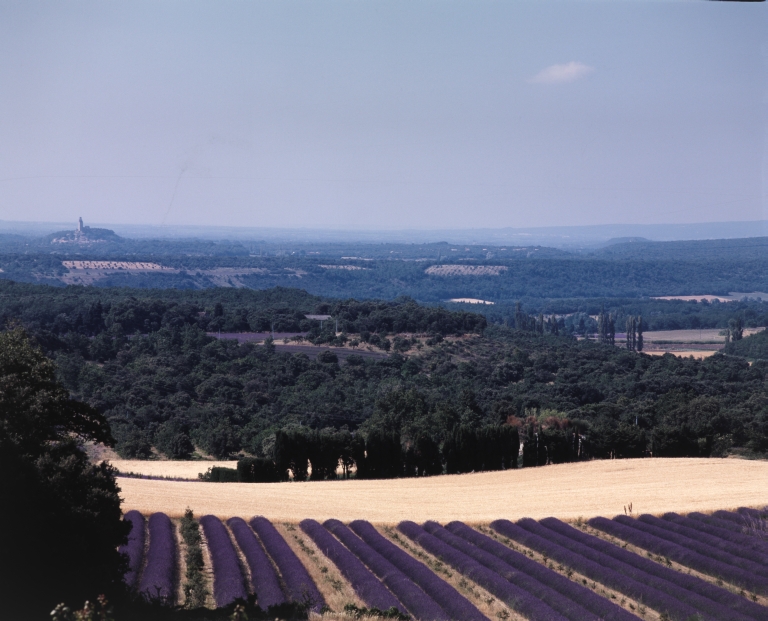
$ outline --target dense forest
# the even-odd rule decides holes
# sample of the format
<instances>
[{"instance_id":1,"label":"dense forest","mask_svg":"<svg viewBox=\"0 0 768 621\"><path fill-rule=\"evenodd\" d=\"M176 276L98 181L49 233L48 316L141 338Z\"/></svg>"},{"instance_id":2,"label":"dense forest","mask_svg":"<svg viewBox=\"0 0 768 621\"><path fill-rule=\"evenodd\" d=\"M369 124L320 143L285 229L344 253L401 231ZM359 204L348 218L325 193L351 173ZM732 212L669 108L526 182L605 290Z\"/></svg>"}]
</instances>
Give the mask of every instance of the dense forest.
<instances>
[{"instance_id":1,"label":"dense forest","mask_svg":"<svg viewBox=\"0 0 768 621\"><path fill-rule=\"evenodd\" d=\"M61 288L5 283L0 289L0 315L5 323L20 322L56 360L60 379L73 395L92 405L109 420L121 455L148 459L156 452L180 459L203 453L221 458L241 454L274 459L279 432L337 434L398 446L396 474L433 473L437 459L441 470L483 469L491 466L462 462L460 446L495 442L491 428L512 427L528 448L521 465L535 465L549 461L617 456L763 454L768 450L768 398L765 361L751 364L735 356L717 355L702 361L665 356L653 357L567 335L524 331L486 323L483 316L420 306L407 299L391 302L334 301L287 289L256 291L227 289L153 292L119 289ZM330 351L315 358L276 350L272 342L243 344L206 335L212 331L269 329L304 332L310 342L341 344L337 339L382 351L386 339L393 353L378 361L351 355L342 362ZM324 327L304 316L315 312L340 317L339 333L327 321ZM416 464L414 455L427 452L433 465Z\"/></svg>"},{"instance_id":2,"label":"dense forest","mask_svg":"<svg viewBox=\"0 0 768 621\"><path fill-rule=\"evenodd\" d=\"M741 357L753 360L768 360L768 331L762 331L752 335L738 340L732 341L726 346L725 351L727 354Z\"/></svg>"},{"instance_id":3,"label":"dense forest","mask_svg":"<svg viewBox=\"0 0 768 621\"><path fill-rule=\"evenodd\" d=\"M549 299L521 298L521 303L526 312L533 314L556 315L562 318L566 330L581 333L580 324L584 322L588 333L596 333L596 317L602 310L615 314L617 326L624 326L627 316L642 316L644 331L670 330L692 330L712 328L725 329L731 319L738 317L746 328L768 327L768 301L748 300L721 302L695 301L618 298L568 299ZM444 304L446 308L454 310L466 310L483 314L489 322L513 326L516 303L499 303L492 305L460 304Z\"/></svg>"}]
</instances>

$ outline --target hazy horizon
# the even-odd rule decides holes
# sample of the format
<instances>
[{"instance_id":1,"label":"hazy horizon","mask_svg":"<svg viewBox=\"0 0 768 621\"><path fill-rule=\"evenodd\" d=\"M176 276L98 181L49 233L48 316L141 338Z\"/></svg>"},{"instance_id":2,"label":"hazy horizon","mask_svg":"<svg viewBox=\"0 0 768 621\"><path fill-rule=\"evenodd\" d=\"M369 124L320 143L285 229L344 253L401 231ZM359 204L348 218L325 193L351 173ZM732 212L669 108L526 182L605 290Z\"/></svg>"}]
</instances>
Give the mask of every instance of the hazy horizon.
<instances>
[{"instance_id":1,"label":"hazy horizon","mask_svg":"<svg viewBox=\"0 0 768 621\"><path fill-rule=\"evenodd\" d=\"M463 229L340 229L260 227L239 227L192 225L166 225L136 224L83 221L86 227L107 228L126 238L143 239L201 239L214 240L287 242L300 244L312 242L362 244L395 243L438 243L508 245L547 245L555 247L590 247L618 238L644 238L650 241L684 241L768 237L768 220L706 223L668 224L612 224L577 226L560 226L517 228L512 227ZM69 222L0 221L0 233L20 234L32 238L76 228Z\"/></svg>"},{"instance_id":2,"label":"hazy horizon","mask_svg":"<svg viewBox=\"0 0 768 621\"><path fill-rule=\"evenodd\" d=\"M163 2L49 4L40 2L6 2L0 10L0 220L42 222L121 222L126 226L212 226L337 231L437 231L564 226L686 224L768 220L768 9L765 3L662 2L405 2L301 1L217 4L171 0Z\"/></svg>"}]
</instances>

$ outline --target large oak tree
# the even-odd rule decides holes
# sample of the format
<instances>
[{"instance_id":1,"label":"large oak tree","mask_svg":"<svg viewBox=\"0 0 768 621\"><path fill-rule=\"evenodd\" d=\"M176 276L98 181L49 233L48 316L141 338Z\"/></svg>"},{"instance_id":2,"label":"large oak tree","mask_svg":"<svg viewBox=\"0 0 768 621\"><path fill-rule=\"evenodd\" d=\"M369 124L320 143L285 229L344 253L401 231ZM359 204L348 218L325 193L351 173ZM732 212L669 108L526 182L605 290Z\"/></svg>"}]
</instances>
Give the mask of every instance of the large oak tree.
<instances>
[{"instance_id":1,"label":"large oak tree","mask_svg":"<svg viewBox=\"0 0 768 621\"><path fill-rule=\"evenodd\" d=\"M124 542L129 527L121 519L120 499L113 468L107 464L92 464L81 447L84 441L113 444L107 421L90 406L71 399L67 390L57 382L54 363L30 342L22 329L0 332L0 616L13 619L42 618L60 601L72 603L119 590L125 566L117 547Z\"/></svg>"}]
</instances>

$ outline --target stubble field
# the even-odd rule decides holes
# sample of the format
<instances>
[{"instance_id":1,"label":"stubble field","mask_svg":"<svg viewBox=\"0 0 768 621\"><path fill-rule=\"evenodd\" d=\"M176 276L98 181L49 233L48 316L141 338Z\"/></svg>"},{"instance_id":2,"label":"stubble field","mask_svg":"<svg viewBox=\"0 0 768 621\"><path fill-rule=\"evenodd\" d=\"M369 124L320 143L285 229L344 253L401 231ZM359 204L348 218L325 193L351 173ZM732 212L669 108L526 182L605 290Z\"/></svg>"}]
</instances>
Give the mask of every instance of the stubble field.
<instances>
[{"instance_id":1,"label":"stubble field","mask_svg":"<svg viewBox=\"0 0 768 621\"><path fill-rule=\"evenodd\" d=\"M443 522L455 520L477 523L503 518L514 520L524 517L539 519L552 516L564 519L622 514L623 507L631 502L635 513L710 511L741 506L765 506L768 486L768 462L733 459L657 459L598 461L498 472L374 481L364 480L260 484L171 481L119 478L125 510L136 509L144 513L162 512L179 517L188 506L200 515L209 513L221 517L262 515L272 520L295 521L307 518L352 520L362 519L381 524L393 524L405 519L420 521L431 519ZM153 470L150 474L192 478L214 462L140 462ZM115 465L122 471L138 470L136 462L115 461Z\"/></svg>"}]
</instances>

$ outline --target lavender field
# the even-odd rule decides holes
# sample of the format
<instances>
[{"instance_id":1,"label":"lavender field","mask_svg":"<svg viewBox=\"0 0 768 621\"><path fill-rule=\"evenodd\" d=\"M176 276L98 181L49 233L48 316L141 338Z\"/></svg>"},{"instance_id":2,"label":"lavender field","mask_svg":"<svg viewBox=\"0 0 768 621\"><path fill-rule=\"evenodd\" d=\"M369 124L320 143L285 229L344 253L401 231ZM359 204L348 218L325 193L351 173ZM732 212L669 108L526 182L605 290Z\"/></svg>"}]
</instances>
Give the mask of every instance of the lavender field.
<instances>
[{"instance_id":1,"label":"lavender field","mask_svg":"<svg viewBox=\"0 0 768 621\"><path fill-rule=\"evenodd\" d=\"M207 549L209 607L223 607L238 601L251 601L266 611L279 612L288 604L312 618L366 612L373 617L439 621L487 621L514 619L537 621L672 621L768 621L768 512L744 508L732 512L623 516L566 523L554 518L493 521L490 525L402 521L394 528L376 526L360 519L352 522L303 520L299 525L273 523L263 517L222 521L208 514L199 520ZM143 597L183 607L186 579L181 570L184 544L176 533L180 525L161 512L146 517L132 510L124 518L133 525L127 544L120 549L127 557L126 585Z\"/></svg>"}]
</instances>

